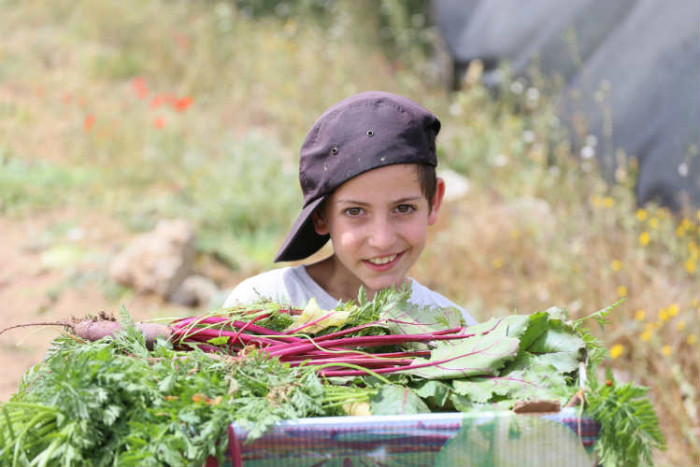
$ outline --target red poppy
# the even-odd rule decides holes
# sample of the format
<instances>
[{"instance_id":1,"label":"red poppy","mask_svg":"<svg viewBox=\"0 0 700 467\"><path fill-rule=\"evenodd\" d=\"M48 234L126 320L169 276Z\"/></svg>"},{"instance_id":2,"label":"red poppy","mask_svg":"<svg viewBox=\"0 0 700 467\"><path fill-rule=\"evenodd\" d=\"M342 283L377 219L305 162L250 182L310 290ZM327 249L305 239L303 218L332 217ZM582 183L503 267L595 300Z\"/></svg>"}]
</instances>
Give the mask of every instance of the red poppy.
<instances>
[{"instance_id":1,"label":"red poppy","mask_svg":"<svg viewBox=\"0 0 700 467\"><path fill-rule=\"evenodd\" d=\"M84 127L85 131L90 131L94 125L95 121L95 119L94 115L90 114L85 117L84 122Z\"/></svg>"},{"instance_id":2,"label":"red poppy","mask_svg":"<svg viewBox=\"0 0 700 467\"><path fill-rule=\"evenodd\" d=\"M182 112L186 110L192 105L193 101L193 99L189 96L185 96L185 97L177 99L174 101L173 106L177 111Z\"/></svg>"}]
</instances>

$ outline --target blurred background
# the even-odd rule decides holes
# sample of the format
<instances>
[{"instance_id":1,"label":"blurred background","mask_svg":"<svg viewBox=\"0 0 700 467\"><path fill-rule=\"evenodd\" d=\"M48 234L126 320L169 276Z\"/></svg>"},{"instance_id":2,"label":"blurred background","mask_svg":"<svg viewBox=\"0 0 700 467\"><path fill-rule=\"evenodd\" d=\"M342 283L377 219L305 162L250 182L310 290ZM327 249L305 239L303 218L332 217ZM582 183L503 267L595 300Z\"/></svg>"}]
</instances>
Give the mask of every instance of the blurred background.
<instances>
[{"instance_id":1,"label":"blurred background","mask_svg":"<svg viewBox=\"0 0 700 467\"><path fill-rule=\"evenodd\" d=\"M125 309L136 319L179 317L219 307L229 290L245 277L277 266L271 261L301 205L297 174L298 148L313 122L329 105L356 92L377 89L404 94L432 110L444 123L438 139L439 168L448 185L448 199L413 277L466 307L478 319L557 306L578 318L619 302L607 327L590 326L611 351L608 363L619 380L648 385L669 449L655 454L660 465L700 465L699 355L700 313L700 159L697 152L700 123L700 43L696 38L700 5L690 0L558 1L430 0L0 0L0 323L50 322ZM9 400L24 372L40 360L60 328L24 328L0 335L0 400Z\"/></svg>"}]
</instances>

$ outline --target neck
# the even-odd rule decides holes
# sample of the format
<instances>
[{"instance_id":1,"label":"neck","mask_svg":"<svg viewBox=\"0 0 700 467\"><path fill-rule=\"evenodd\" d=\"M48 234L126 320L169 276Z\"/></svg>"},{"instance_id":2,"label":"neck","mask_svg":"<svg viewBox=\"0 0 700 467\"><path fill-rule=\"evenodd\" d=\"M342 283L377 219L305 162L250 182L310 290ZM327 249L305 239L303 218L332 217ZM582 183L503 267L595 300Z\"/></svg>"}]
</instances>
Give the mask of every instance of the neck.
<instances>
[{"instance_id":1,"label":"neck","mask_svg":"<svg viewBox=\"0 0 700 467\"><path fill-rule=\"evenodd\" d=\"M307 274L330 295L337 300L348 301L356 301L362 282L356 279L352 280L347 279L349 275L342 265L336 259L334 254L320 261L306 266ZM368 298L374 297L375 291L365 288Z\"/></svg>"}]
</instances>

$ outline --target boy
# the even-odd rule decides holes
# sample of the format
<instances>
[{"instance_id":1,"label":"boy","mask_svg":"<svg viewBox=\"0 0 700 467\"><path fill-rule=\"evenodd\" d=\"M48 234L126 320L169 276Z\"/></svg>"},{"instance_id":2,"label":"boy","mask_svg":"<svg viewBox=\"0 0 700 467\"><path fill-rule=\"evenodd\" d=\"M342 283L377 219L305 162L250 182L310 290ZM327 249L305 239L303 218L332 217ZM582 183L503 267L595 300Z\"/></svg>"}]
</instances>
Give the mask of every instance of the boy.
<instances>
[{"instance_id":1,"label":"boy","mask_svg":"<svg viewBox=\"0 0 700 467\"><path fill-rule=\"evenodd\" d=\"M425 108L402 96L384 92L373 91L358 94L336 103L321 115L307 135L300 152L300 182L304 197L303 209L275 258L275 262L302 260L315 253L330 239L334 252L328 257L312 264L275 269L244 280L232 291L224 306L249 303L265 298L302 309L313 296L322 309L334 309L340 302L355 300L362 286L370 299L379 289L411 283L410 302L423 306L454 307L461 311L467 324L477 323L470 315L449 300L407 276L424 249L428 227L436 222L445 191L445 182L434 173L437 163L435 139L440 129L440 121Z\"/></svg>"}]
</instances>

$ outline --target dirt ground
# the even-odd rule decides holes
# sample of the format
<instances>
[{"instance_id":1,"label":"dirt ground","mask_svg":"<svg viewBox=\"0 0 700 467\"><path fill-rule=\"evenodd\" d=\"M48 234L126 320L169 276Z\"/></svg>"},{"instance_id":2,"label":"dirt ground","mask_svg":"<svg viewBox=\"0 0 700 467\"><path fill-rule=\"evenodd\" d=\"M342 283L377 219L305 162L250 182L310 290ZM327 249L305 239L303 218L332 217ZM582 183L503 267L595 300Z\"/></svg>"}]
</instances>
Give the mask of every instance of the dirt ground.
<instances>
[{"instance_id":1,"label":"dirt ground","mask_svg":"<svg viewBox=\"0 0 700 467\"><path fill-rule=\"evenodd\" d=\"M135 320L166 316L179 316L196 313L193 309L178 307L164 302L157 297L128 294L120 300L108 300L96 277L105 277L107 263L134 235L116 221L105 216L64 209L19 220L0 217L0 329L21 323L59 321L105 311L117 316L123 304ZM41 360L51 341L62 332L62 326L37 326L12 329L0 335L0 401L7 401L16 390L23 374L33 365ZM235 277L221 268L212 268L209 275L223 288L234 284ZM82 252L78 262L65 252Z\"/></svg>"}]
</instances>

